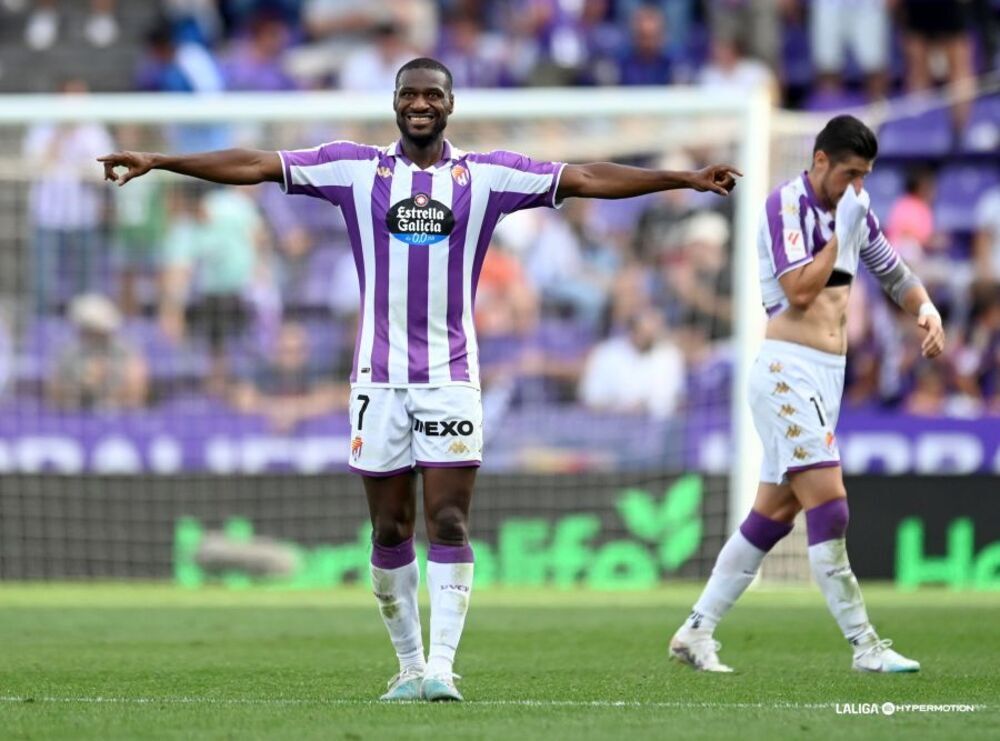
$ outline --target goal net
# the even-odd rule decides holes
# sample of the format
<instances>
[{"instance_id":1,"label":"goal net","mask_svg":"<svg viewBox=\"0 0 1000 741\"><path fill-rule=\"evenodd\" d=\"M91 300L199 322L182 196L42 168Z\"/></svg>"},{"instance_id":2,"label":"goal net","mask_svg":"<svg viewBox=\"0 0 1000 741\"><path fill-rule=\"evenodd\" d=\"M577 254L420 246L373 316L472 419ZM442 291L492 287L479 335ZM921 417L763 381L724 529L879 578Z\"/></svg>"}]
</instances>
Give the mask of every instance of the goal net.
<instances>
[{"instance_id":1,"label":"goal net","mask_svg":"<svg viewBox=\"0 0 1000 741\"><path fill-rule=\"evenodd\" d=\"M350 445L346 385L357 321L358 284L344 222L337 209L320 200L283 196L277 184L223 189L158 171L118 188L104 182L95 156L116 149L179 152L229 147L296 150L339 138L386 146L398 138L388 97L320 93L291 95L7 97L0 119L0 579L171 578L183 584L326 586L357 578L367 560L369 530L360 481L345 472ZM482 268L476 309L487 442L471 519L479 580L502 584L634 588L707 575L719 548L752 499L759 464L741 390L762 322L756 278L755 231L766 188L784 166L768 172L769 112L763 99L720 97L683 89L461 92L447 134L456 147L467 151L514 150L538 159L571 162L606 160L675 170L731 162L746 173L732 199L680 190L623 201L570 200L558 211L539 209L515 214L501 222Z\"/></svg>"}]
</instances>

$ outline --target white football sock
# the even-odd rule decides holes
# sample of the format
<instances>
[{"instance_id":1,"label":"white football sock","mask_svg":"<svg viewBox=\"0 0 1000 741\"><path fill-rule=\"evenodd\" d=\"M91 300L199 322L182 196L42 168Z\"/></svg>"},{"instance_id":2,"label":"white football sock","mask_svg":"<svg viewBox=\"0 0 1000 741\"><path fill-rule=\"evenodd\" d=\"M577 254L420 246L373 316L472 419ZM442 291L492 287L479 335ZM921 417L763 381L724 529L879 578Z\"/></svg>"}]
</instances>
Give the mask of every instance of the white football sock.
<instances>
[{"instance_id":1,"label":"white football sock","mask_svg":"<svg viewBox=\"0 0 1000 741\"><path fill-rule=\"evenodd\" d=\"M407 564L397 568L387 569L371 565L371 575L373 590L379 605L380 611L399 661L400 669L414 668L422 670L425 665L420 620L417 600L419 581L419 568L415 558Z\"/></svg>"},{"instance_id":2,"label":"white football sock","mask_svg":"<svg viewBox=\"0 0 1000 741\"><path fill-rule=\"evenodd\" d=\"M453 664L462 633L471 595L474 567L470 557L469 562L447 563L429 560L427 566L427 579L431 600L431 626L427 673L431 676L450 676L453 671Z\"/></svg>"},{"instance_id":3,"label":"white football sock","mask_svg":"<svg viewBox=\"0 0 1000 741\"><path fill-rule=\"evenodd\" d=\"M858 582L849 564L845 538L837 538L810 545L808 549L809 559L813 575L828 604L829 609L846 639L856 644L872 630Z\"/></svg>"},{"instance_id":4,"label":"white football sock","mask_svg":"<svg viewBox=\"0 0 1000 741\"><path fill-rule=\"evenodd\" d=\"M695 604L692 612L684 623L684 629L707 631L711 633L722 618L753 581L762 562L767 553L750 543L739 529L726 542L719 554L710 577L701 595Z\"/></svg>"}]
</instances>

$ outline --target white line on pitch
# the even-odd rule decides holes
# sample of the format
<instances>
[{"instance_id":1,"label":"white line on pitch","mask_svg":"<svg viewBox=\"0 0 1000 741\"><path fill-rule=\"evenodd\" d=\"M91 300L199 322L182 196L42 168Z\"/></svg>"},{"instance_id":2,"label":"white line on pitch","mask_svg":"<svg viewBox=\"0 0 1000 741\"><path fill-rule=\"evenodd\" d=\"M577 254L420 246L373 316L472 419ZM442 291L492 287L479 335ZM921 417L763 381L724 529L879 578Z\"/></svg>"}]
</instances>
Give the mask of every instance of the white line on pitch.
<instances>
[{"instance_id":1,"label":"white line on pitch","mask_svg":"<svg viewBox=\"0 0 1000 741\"><path fill-rule=\"evenodd\" d=\"M297 705L362 706L370 705L383 707L393 703L385 703L374 700L353 699L257 698L222 698L179 696L151 697L125 697L103 696L77 697L42 696L0 696L1 703L132 704L154 704L257 705L266 706ZM513 699L509 700L466 700L465 705L531 707L593 707L597 708L640 707L675 709L717 708L722 709L824 709L834 707L835 703L796 703L792 702L758 703L625 701L603 700L554 700ZM401 706L413 703L394 703Z\"/></svg>"}]
</instances>

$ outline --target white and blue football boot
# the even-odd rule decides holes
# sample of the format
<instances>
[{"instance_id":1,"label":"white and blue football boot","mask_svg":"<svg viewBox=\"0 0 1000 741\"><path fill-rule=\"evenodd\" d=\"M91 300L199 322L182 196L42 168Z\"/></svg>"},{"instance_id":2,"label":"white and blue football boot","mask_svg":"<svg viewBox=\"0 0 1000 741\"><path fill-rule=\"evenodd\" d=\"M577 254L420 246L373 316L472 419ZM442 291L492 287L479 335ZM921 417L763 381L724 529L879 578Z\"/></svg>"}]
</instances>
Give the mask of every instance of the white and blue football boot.
<instances>
[{"instance_id":1,"label":"white and blue football boot","mask_svg":"<svg viewBox=\"0 0 1000 741\"><path fill-rule=\"evenodd\" d=\"M393 702L401 702L416 701L421 699L421 685L423 677L423 669L414 667L402 670L388 682L388 691L380 697L380 701Z\"/></svg>"},{"instance_id":2,"label":"white and blue football boot","mask_svg":"<svg viewBox=\"0 0 1000 741\"><path fill-rule=\"evenodd\" d=\"M424 676L421 686L421 696L426 700L433 702L462 702L464 698L454 685L454 680L459 675L450 674L446 675L430 675Z\"/></svg>"},{"instance_id":3,"label":"white and blue football boot","mask_svg":"<svg viewBox=\"0 0 1000 741\"><path fill-rule=\"evenodd\" d=\"M856 648L853 658L853 669L858 671L884 673L911 673L920 671L920 663L905 657L891 649L892 641L888 639L877 639Z\"/></svg>"}]
</instances>

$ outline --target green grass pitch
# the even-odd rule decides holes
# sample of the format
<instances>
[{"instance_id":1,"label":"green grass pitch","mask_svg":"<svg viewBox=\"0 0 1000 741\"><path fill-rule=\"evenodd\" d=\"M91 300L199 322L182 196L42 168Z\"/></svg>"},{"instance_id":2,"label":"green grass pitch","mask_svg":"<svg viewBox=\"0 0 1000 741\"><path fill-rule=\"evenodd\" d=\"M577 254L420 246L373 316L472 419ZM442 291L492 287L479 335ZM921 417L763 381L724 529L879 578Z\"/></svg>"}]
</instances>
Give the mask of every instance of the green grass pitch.
<instances>
[{"instance_id":1,"label":"green grass pitch","mask_svg":"<svg viewBox=\"0 0 1000 741\"><path fill-rule=\"evenodd\" d=\"M865 593L877 628L903 652L922 661L924 670L918 675L864 675L850 671L850 655L816 591L808 589L757 590L748 594L718 631L725 661L738 669L735 675L702 675L666 661L666 642L696 595L697 586L672 584L650 594L488 590L475 594L457 667L466 704L385 706L374 702L394 669L394 658L373 600L362 588L327 592L183 591L164 586L0 586L0 738L7 739L519 739L783 739L996 739L1000 722L1000 594L931 591L903 594L869 584ZM974 712L899 712L889 716L838 713L844 705L893 703L974 705Z\"/></svg>"}]
</instances>

